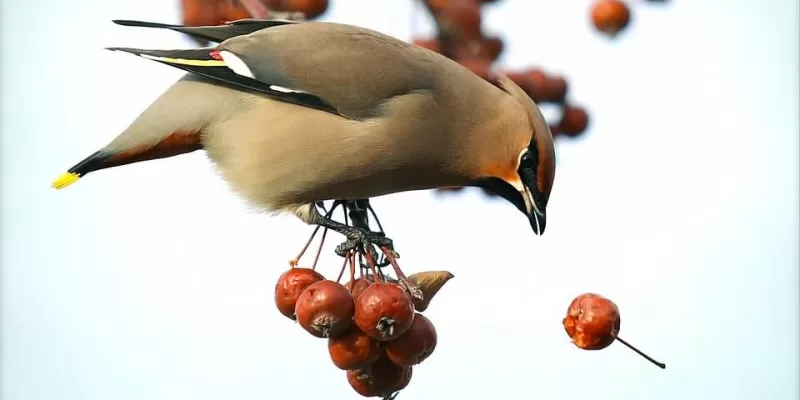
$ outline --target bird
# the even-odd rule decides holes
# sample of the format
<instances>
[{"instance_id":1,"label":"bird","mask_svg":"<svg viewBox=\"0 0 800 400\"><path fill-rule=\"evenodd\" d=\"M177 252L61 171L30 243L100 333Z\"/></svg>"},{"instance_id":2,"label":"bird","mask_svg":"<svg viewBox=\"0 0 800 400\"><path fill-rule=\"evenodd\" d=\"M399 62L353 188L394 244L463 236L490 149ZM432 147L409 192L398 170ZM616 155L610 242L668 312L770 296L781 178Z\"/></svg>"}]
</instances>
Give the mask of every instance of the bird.
<instances>
[{"instance_id":1,"label":"bird","mask_svg":"<svg viewBox=\"0 0 800 400\"><path fill-rule=\"evenodd\" d=\"M432 51L370 29L343 23L270 19L244 19L211 26L190 26L131 20L113 20L117 25L172 30L216 45L189 49L144 49L111 46L108 50L127 53L183 70L185 74L161 94L112 141L73 166L51 184L61 190L90 173L129 164L204 150L232 191L250 205L265 212L294 214L303 222L337 231L348 239L336 249L339 256L359 246L392 246L392 241L384 233L340 223L322 214L316 205L328 200L356 200L403 192L457 186L481 187L497 194L523 213L536 236L545 233L546 211L555 176L555 152L551 131L536 103L508 77L498 72L496 84L486 81L454 61Z\"/></svg>"}]
</instances>

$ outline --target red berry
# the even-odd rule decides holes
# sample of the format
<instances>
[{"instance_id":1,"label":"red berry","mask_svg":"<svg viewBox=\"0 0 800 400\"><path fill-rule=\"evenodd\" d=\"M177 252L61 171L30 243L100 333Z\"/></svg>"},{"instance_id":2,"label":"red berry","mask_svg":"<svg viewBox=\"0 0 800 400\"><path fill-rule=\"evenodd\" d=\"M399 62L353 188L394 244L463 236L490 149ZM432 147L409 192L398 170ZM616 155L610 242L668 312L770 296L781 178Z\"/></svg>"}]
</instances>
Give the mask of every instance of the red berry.
<instances>
[{"instance_id":1,"label":"red berry","mask_svg":"<svg viewBox=\"0 0 800 400\"><path fill-rule=\"evenodd\" d=\"M533 68L527 72L527 81L525 86L522 86L534 100L536 102L543 102L552 97L550 94L549 78L542 70Z\"/></svg>"},{"instance_id":2,"label":"red berry","mask_svg":"<svg viewBox=\"0 0 800 400\"><path fill-rule=\"evenodd\" d=\"M616 304L610 300L597 294L589 293L584 293L573 300L568 308L567 315L562 322L567 333L578 348L586 350L599 350L607 347L616 340L660 368L665 369L665 364L659 362L619 337L621 321L620 313Z\"/></svg>"},{"instance_id":3,"label":"red berry","mask_svg":"<svg viewBox=\"0 0 800 400\"><path fill-rule=\"evenodd\" d=\"M559 132L568 136L575 137L579 135L587 129L589 121L588 113L583 108L572 106L568 106L564 108L562 117L559 126Z\"/></svg>"},{"instance_id":4,"label":"red berry","mask_svg":"<svg viewBox=\"0 0 800 400\"><path fill-rule=\"evenodd\" d=\"M562 77L555 77L548 79L547 85L548 87L549 100L555 102L563 102L566 96L568 88L568 84L566 80Z\"/></svg>"},{"instance_id":5,"label":"red berry","mask_svg":"<svg viewBox=\"0 0 800 400\"><path fill-rule=\"evenodd\" d=\"M394 392L398 392L406 388L410 382L412 378L413 372L413 367L408 367L404 369L405 371L404 378L403 376L403 381L395 388Z\"/></svg>"},{"instance_id":6,"label":"red berry","mask_svg":"<svg viewBox=\"0 0 800 400\"><path fill-rule=\"evenodd\" d=\"M481 35L481 12L479 4L473 0L450 0L441 10L439 14L439 22L442 29L461 39L478 39Z\"/></svg>"},{"instance_id":7,"label":"red berry","mask_svg":"<svg viewBox=\"0 0 800 400\"><path fill-rule=\"evenodd\" d=\"M377 340L388 341L397 338L408 330L414 320L414 308L412 300L408 293L403 288L396 284L379 282L368 287L357 300L354 320L356 325L369 336Z\"/></svg>"},{"instance_id":8,"label":"red berry","mask_svg":"<svg viewBox=\"0 0 800 400\"><path fill-rule=\"evenodd\" d=\"M620 0L598 0L591 6L591 18L594 25L599 31L609 36L615 36L629 24L631 16L629 7L625 3Z\"/></svg>"},{"instance_id":9,"label":"red berry","mask_svg":"<svg viewBox=\"0 0 800 400\"><path fill-rule=\"evenodd\" d=\"M396 365L383 356L375 363L368 367L354 370L348 370L346 374L348 381L353 389L358 393L365 397L387 397L396 392L406 387L410 381L411 377L410 368Z\"/></svg>"},{"instance_id":10,"label":"red berry","mask_svg":"<svg viewBox=\"0 0 800 400\"><path fill-rule=\"evenodd\" d=\"M615 303L605 297L591 293L585 293L575 298L570 305L566 316L562 322L567 333L577 347L587 350L599 350L611 345L619 333L621 320L619 311Z\"/></svg>"},{"instance_id":11,"label":"red berry","mask_svg":"<svg viewBox=\"0 0 800 400\"><path fill-rule=\"evenodd\" d=\"M437 344L437 333L434 326L430 320L420 313L416 313L410 328L402 335L396 339L385 343L385 351L388 358L394 363L401 366L412 366L420 363L429 357L433 352Z\"/></svg>"},{"instance_id":12,"label":"red berry","mask_svg":"<svg viewBox=\"0 0 800 400\"><path fill-rule=\"evenodd\" d=\"M371 338L365 334L353 324L342 336L328 339L328 346L329 354L335 366L343 370L364 368L376 362L381 355L380 342Z\"/></svg>"},{"instance_id":13,"label":"red berry","mask_svg":"<svg viewBox=\"0 0 800 400\"><path fill-rule=\"evenodd\" d=\"M298 298L295 311L298 323L307 331L317 337L323 338L336 337L345 332L352 324L354 312L354 301L349 291L339 283L328 280L323 280L308 286Z\"/></svg>"},{"instance_id":14,"label":"red berry","mask_svg":"<svg viewBox=\"0 0 800 400\"><path fill-rule=\"evenodd\" d=\"M325 279L322 275L312 269L302 268L293 268L283 273L280 277L275 288L275 302L278 309L283 315L295 321L295 309L297 300L303 291L309 286L314 283Z\"/></svg>"},{"instance_id":15,"label":"red berry","mask_svg":"<svg viewBox=\"0 0 800 400\"><path fill-rule=\"evenodd\" d=\"M351 293L354 300L357 300L362 293L371 285L375 282L371 277L361 277L352 282L345 283L345 286Z\"/></svg>"},{"instance_id":16,"label":"red berry","mask_svg":"<svg viewBox=\"0 0 800 400\"><path fill-rule=\"evenodd\" d=\"M486 55L490 61L494 61L499 57L502 52L504 48L504 44L501 38L494 36L490 36L483 39L481 46L482 53Z\"/></svg>"}]
</instances>

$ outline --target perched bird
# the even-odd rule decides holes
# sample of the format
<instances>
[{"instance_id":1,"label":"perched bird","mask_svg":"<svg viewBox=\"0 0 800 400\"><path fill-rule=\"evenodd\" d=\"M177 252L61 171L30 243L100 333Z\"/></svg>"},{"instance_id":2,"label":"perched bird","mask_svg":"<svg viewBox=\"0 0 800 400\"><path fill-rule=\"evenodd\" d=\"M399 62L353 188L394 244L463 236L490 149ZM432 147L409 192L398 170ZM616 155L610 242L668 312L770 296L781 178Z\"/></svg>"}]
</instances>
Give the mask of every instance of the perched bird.
<instances>
[{"instance_id":1,"label":"perched bird","mask_svg":"<svg viewBox=\"0 0 800 400\"><path fill-rule=\"evenodd\" d=\"M110 143L68 170L52 184L59 189L94 171L204 149L232 189L260 210L293 213L306 223L323 226L346 235L351 249L358 245L391 246L391 240L379 233L339 223L321 214L315 205L322 201L363 199L398 192L453 186L481 186L503 197L525 214L536 235L545 231L547 205L556 171L552 133L536 104L511 80L500 74L496 87L455 62L436 53L369 29L336 23L249 19L213 26L194 27L135 21L114 21L121 25L170 29L219 44L215 47L183 50L155 50L112 48L185 70L187 74L169 88Z\"/></svg>"}]
</instances>

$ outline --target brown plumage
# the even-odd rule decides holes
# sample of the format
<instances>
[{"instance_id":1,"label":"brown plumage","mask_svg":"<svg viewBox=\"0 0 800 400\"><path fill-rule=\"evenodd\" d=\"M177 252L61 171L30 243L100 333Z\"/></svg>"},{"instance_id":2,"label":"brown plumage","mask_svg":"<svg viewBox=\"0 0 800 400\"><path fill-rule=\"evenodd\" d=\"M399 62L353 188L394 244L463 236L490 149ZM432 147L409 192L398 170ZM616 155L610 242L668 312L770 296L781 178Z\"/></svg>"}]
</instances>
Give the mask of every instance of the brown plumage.
<instances>
[{"instance_id":1,"label":"brown plumage","mask_svg":"<svg viewBox=\"0 0 800 400\"><path fill-rule=\"evenodd\" d=\"M500 89L441 55L368 29L335 23L244 20L217 27L189 27L125 21L119 23L170 29L221 42L217 47L192 50L111 49L128 52L186 70L188 74L172 86L111 143L70 170L71 175L53 184L59 188L90 172L120 164L112 161L125 153L128 160L148 159L148 150L169 157L165 140L183 145L172 153L192 151L191 139L177 140L175 135L199 135L200 143L232 188L253 205L270 212L290 211L308 223L324 224L314 204L322 200L367 198L392 193L449 186L485 186L507 199L528 216L536 234L544 231L545 211L554 177L555 165L552 135L537 106L512 80L499 76Z\"/></svg>"}]
</instances>

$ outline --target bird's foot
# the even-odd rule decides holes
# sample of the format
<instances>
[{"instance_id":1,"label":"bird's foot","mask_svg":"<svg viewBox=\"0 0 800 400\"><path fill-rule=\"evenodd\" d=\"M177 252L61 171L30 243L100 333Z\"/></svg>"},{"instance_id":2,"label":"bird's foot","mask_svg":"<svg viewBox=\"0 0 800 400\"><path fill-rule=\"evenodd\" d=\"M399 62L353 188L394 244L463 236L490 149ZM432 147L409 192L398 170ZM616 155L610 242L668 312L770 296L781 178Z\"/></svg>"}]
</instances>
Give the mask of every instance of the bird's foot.
<instances>
[{"instance_id":1,"label":"bird's foot","mask_svg":"<svg viewBox=\"0 0 800 400\"><path fill-rule=\"evenodd\" d=\"M375 259L377 259L377 253L374 246L390 248L393 252L393 242L390 238L386 237L384 233L371 231L366 229L355 227L347 227L346 231L342 233L347 237L346 241L336 247L335 251L337 255L344 257L351 251L362 251L367 252Z\"/></svg>"}]
</instances>

